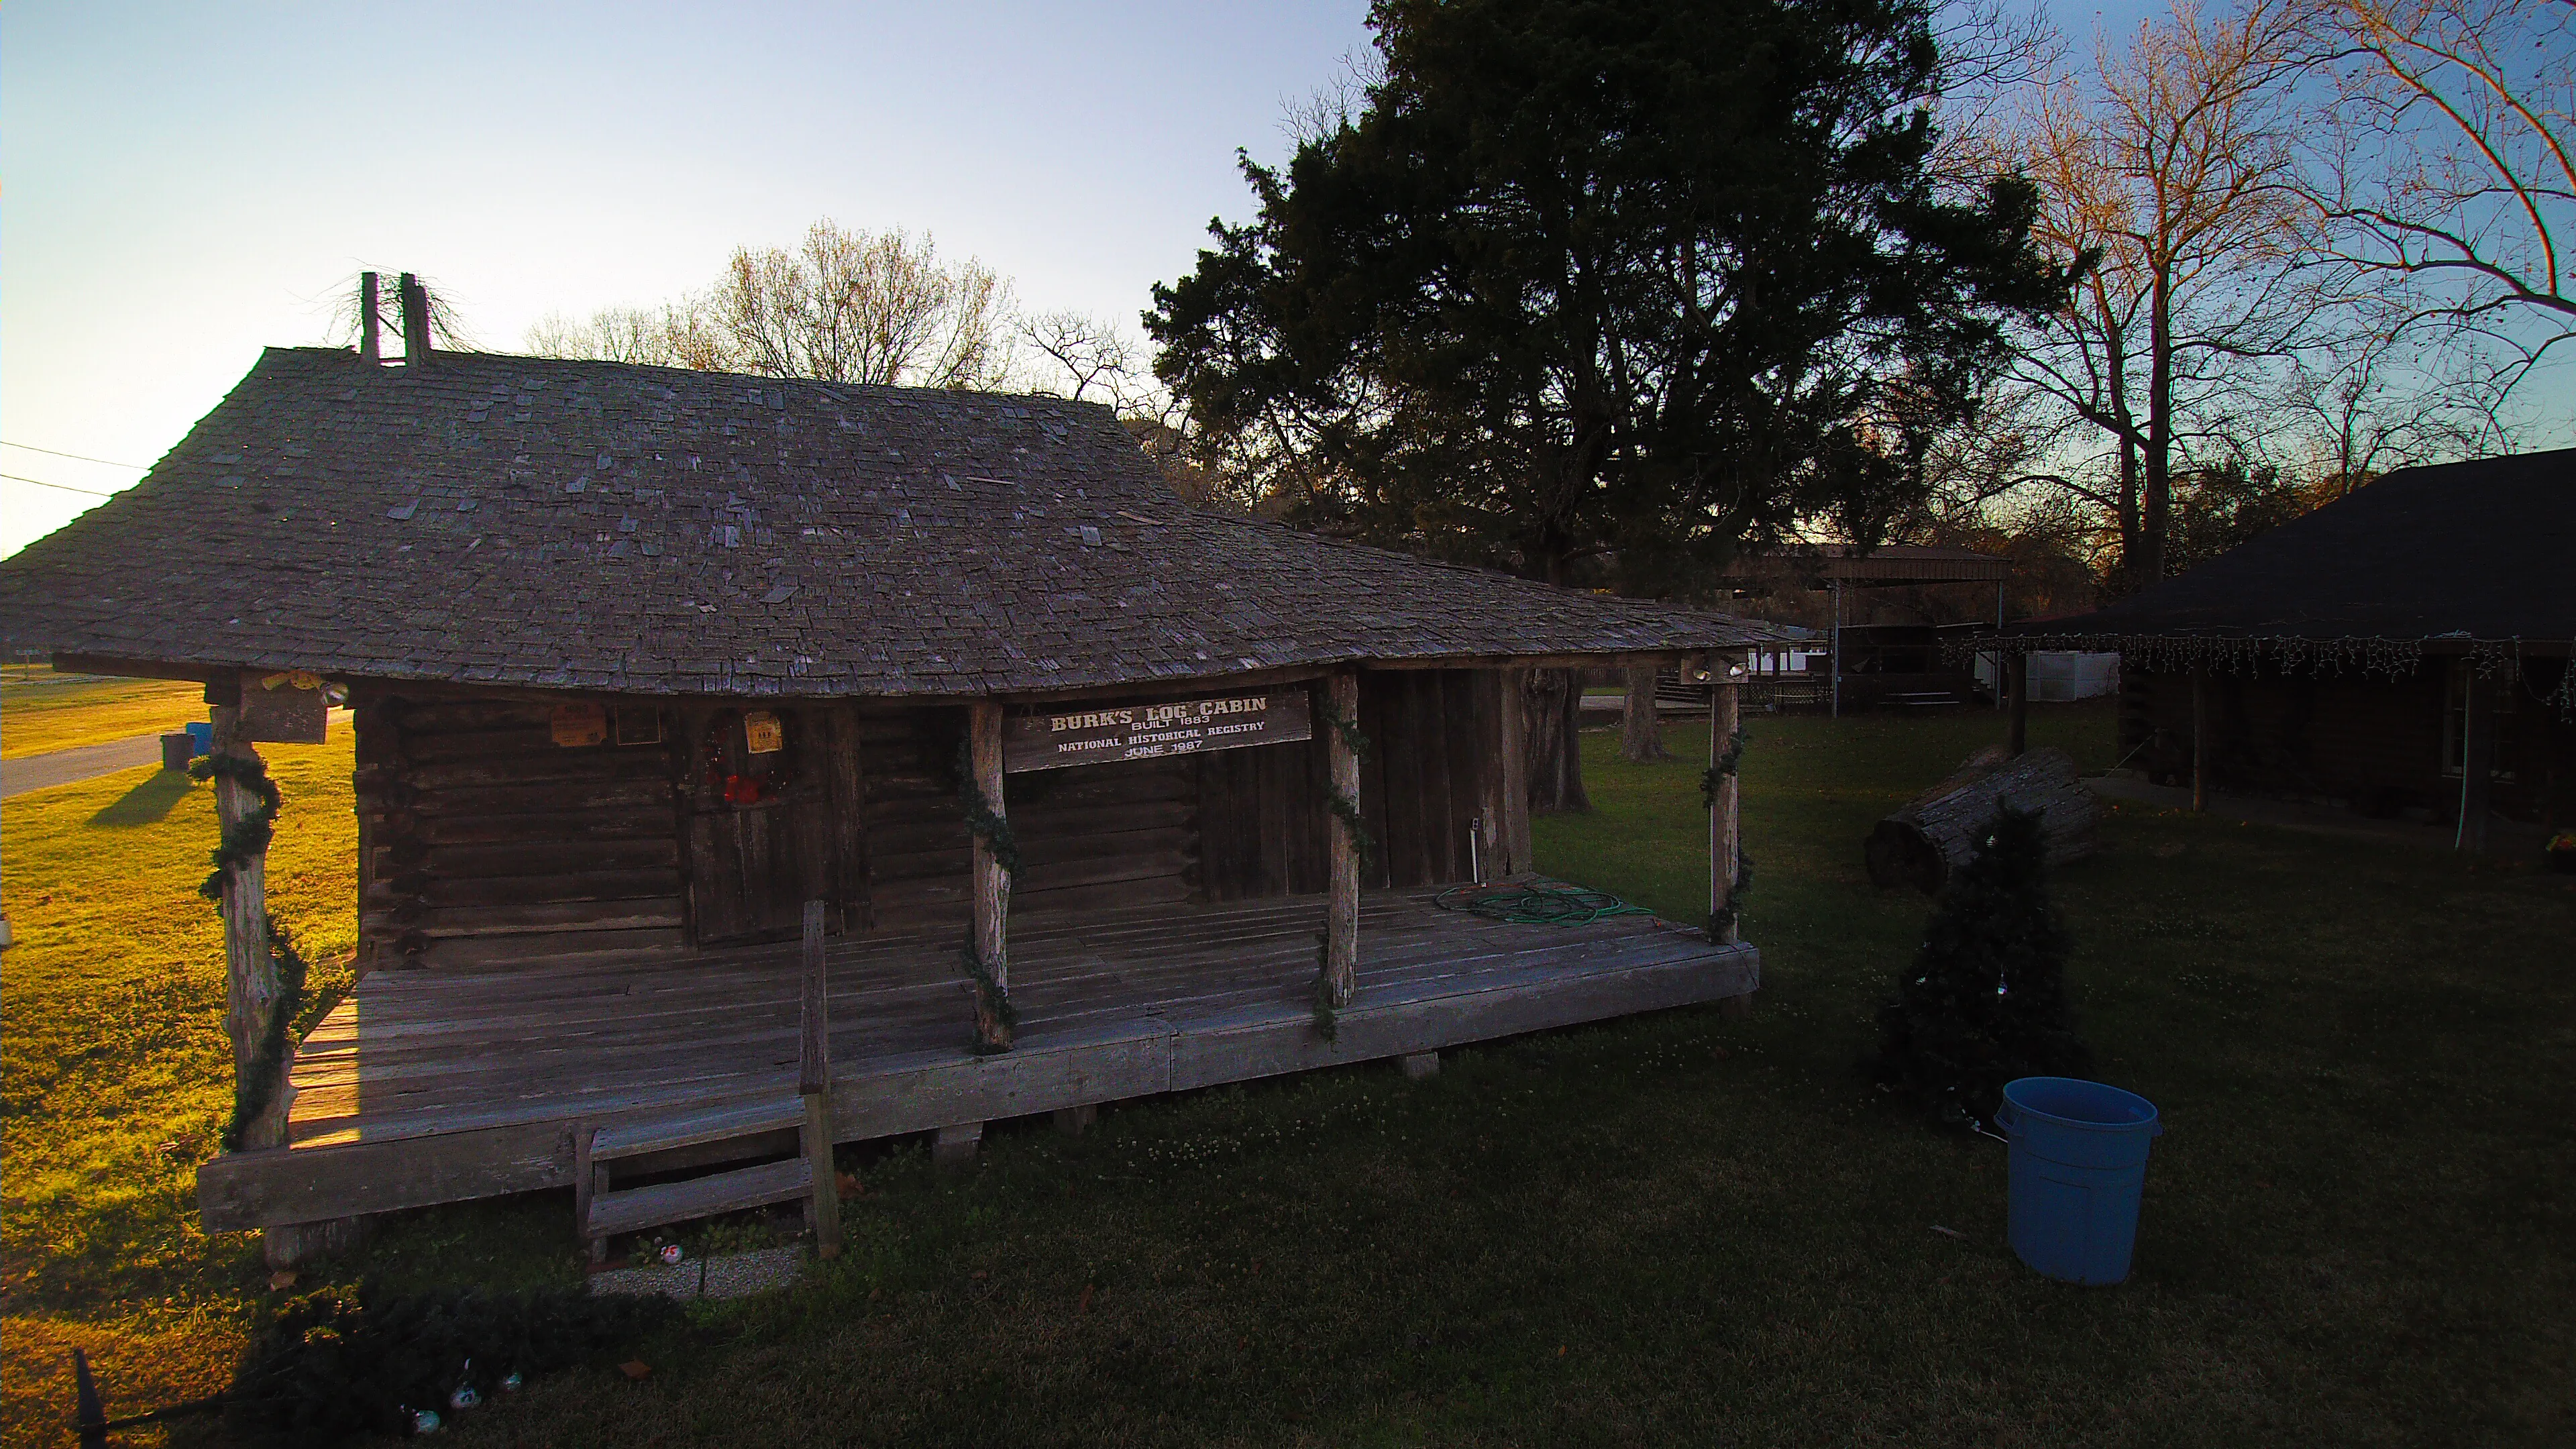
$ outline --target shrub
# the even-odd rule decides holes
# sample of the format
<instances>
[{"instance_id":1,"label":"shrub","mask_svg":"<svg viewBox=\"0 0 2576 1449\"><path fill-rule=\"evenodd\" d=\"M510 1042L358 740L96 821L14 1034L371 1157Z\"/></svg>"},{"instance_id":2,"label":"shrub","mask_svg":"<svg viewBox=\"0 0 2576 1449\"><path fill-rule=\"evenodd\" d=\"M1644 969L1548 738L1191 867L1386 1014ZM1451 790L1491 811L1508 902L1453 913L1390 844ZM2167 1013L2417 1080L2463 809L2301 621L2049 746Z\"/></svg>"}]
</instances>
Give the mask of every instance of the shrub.
<instances>
[{"instance_id":1,"label":"shrub","mask_svg":"<svg viewBox=\"0 0 2576 1449\"><path fill-rule=\"evenodd\" d=\"M1952 875L1913 963L1901 979L1897 999L1879 1009L1882 1043L1868 1067L1882 1088L1909 1096L1946 1124L1963 1127L1992 1120L2007 1081L2031 1075L2084 1075L2091 1070L2091 1053L2077 1035L2062 979L2070 936L2047 894L2041 815L2004 806L1979 834L1971 862Z\"/></svg>"}]
</instances>

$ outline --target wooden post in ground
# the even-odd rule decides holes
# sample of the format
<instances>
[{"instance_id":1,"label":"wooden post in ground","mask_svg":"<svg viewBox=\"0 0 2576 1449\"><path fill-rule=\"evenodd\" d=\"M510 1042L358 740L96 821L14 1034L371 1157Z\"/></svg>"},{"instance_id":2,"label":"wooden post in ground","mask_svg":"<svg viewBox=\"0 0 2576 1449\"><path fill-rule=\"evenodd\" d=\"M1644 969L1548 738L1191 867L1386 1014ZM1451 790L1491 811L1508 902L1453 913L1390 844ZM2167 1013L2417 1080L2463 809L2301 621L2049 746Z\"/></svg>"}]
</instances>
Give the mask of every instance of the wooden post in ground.
<instances>
[{"instance_id":1,"label":"wooden post in ground","mask_svg":"<svg viewBox=\"0 0 2576 1449\"><path fill-rule=\"evenodd\" d=\"M2191 722L2192 738L2191 811L2206 812L2208 803L2208 782L2209 778L2208 679L2206 665L2196 664L2191 672Z\"/></svg>"},{"instance_id":2,"label":"wooden post in ground","mask_svg":"<svg viewBox=\"0 0 2576 1449\"><path fill-rule=\"evenodd\" d=\"M2455 831L2455 849L2480 854L2486 849L2497 744L2499 705L2493 681L2483 678L2474 663L2465 661L2459 666L2463 671L2462 788Z\"/></svg>"},{"instance_id":3,"label":"wooden post in ground","mask_svg":"<svg viewBox=\"0 0 2576 1449\"><path fill-rule=\"evenodd\" d=\"M1328 711L1333 722L1327 742L1332 797L1343 804L1326 826L1331 844L1323 989L1333 1007L1345 1006L1355 993L1361 860L1359 836L1350 823L1360 807L1360 764L1341 725L1356 727L1359 691L1357 674L1345 670L1331 676L1327 685ZM1506 701L1508 709L1518 701Z\"/></svg>"},{"instance_id":4,"label":"wooden post in ground","mask_svg":"<svg viewBox=\"0 0 2576 1449\"><path fill-rule=\"evenodd\" d=\"M812 1176L809 1216L820 1258L835 1259L842 1249L829 1100L830 1077L824 933L826 902L814 899L804 904L803 922L800 1023L800 1093L804 1108L803 1151Z\"/></svg>"},{"instance_id":5,"label":"wooden post in ground","mask_svg":"<svg viewBox=\"0 0 2576 1449\"><path fill-rule=\"evenodd\" d=\"M982 834L973 836L972 875L972 946L995 994L1008 994L1007 923L1010 877ZM1003 793L1003 709L997 702L977 701L970 705L969 762L974 784L988 808L997 818L1007 815ZM1006 1050L1012 1045L1012 1029L981 990L977 991L976 1024L979 1042L988 1050Z\"/></svg>"},{"instance_id":6,"label":"wooden post in ground","mask_svg":"<svg viewBox=\"0 0 2576 1449\"><path fill-rule=\"evenodd\" d=\"M1717 777L1709 815L1709 869L1712 940L1722 945L1741 939L1728 911L1733 903L1739 843L1739 777L1730 773ZM1713 656L1710 660L1712 703L1709 747L1711 767L1720 764L1740 725L1741 661L1728 656Z\"/></svg>"},{"instance_id":7,"label":"wooden post in ground","mask_svg":"<svg viewBox=\"0 0 2576 1449\"><path fill-rule=\"evenodd\" d=\"M2029 687L2029 661L2027 651L2009 651L2005 656L2005 680L2010 696L2006 750L2010 756L2019 756L2027 751Z\"/></svg>"}]
</instances>

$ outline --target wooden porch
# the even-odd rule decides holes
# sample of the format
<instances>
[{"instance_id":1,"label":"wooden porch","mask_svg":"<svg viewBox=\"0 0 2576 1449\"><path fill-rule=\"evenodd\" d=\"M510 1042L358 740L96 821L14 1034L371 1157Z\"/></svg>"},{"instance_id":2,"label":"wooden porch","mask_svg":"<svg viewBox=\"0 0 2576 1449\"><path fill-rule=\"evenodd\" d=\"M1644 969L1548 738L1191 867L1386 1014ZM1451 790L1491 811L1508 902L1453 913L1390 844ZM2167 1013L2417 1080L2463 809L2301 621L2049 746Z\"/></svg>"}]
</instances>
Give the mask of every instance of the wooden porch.
<instances>
[{"instance_id":1,"label":"wooden porch","mask_svg":"<svg viewBox=\"0 0 2576 1449\"><path fill-rule=\"evenodd\" d=\"M1576 927L1506 925L1435 907L1432 890L1370 892L1360 906L1357 992L1326 1041L1313 1018L1319 941L1327 925L1324 896L1015 915L1011 923L1011 995L1020 1017L1015 1047L1006 1054L976 1055L972 1006L953 931L837 937L828 945L832 1130L840 1141L873 1139L1444 1048L1535 1030L1744 995L1758 985L1758 952L1649 916L1627 915ZM695 1141L797 1119L799 947L794 942L672 956L372 973L303 1043L293 1069L290 1147L222 1155L199 1170L200 1205L209 1231L295 1224L573 1184L577 1135L596 1129L645 1134L673 1121L731 1119Z\"/></svg>"}]
</instances>

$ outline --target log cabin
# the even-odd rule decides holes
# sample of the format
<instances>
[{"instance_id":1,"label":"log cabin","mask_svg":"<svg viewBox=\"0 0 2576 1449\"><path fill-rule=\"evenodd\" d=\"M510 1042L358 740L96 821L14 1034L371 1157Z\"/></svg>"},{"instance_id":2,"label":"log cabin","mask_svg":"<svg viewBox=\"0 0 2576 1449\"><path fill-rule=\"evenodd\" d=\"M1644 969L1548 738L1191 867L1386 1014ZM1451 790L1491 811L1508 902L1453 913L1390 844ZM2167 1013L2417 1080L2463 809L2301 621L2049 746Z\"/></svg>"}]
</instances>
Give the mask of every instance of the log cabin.
<instances>
[{"instance_id":1,"label":"log cabin","mask_svg":"<svg viewBox=\"0 0 2576 1449\"><path fill-rule=\"evenodd\" d=\"M2010 650L2018 667L2032 650L2116 650L2122 655L2120 748L2127 763L2159 783L2190 786L2197 809L2219 790L2447 822L2460 848L2481 848L2496 817L2561 829L2576 823L2576 571L2576 449L2400 469L2182 574L2089 615L2021 623L1965 647ZM2014 689L2014 749L2018 753L2026 683Z\"/></svg>"},{"instance_id":2,"label":"log cabin","mask_svg":"<svg viewBox=\"0 0 2576 1449\"><path fill-rule=\"evenodd\" d=\"M1532 873L1521 692L1532 668L1683 666L1712 683L1712 757L1732 734L1743 651L1776 638L1767 626L1410 558L1180 502L1107 409L1058 399L865 386L486 354L274 349L138 484L0 564L0 630L71 669L204 681L220 756L250 761L260 740L320 740L325 694L345 695L355 736L359 982L288 1055L241 1143L199 1171L208 1230L264 1229L278 1264L339 1240L364 1214L569 1185L589 1237L828 1188L830 1144L922 1132L963 1151L987 1121L1051 1112L1076 1125L1100 1103L1340 1063L1431 1055L1463 1042L1752 993L1760 958L1731 928L1737 806L1730 772L1711 811L1711 920L1682 924L1634 914L1574 928L1510 925L1439 906L1440 888ZM225 885L235 1069L250 1083L277 995L256 858L231 866ZM787 1152L787 1161L622 1192L612 1168L672 1171ZM257 809L250 787L217 779L227 823Z\"/></svg>"}]
</instances>

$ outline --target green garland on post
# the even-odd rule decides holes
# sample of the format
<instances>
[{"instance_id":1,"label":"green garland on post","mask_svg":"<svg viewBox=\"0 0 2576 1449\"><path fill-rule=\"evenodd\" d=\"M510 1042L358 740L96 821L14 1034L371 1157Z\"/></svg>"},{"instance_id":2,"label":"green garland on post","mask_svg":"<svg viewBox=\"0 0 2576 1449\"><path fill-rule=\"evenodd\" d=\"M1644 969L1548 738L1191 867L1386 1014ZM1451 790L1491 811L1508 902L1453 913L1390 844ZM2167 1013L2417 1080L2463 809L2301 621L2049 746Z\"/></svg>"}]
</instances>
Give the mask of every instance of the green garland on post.
<instances>
[{"instance_id":1,"label":"green garland on post","mask_svg":"<svg viewBox=\"0 0 2576 1449\"><path fill-rule=\"evenodd\" d=\"M1723 941L1741 920L1741 901L1749 891L1754 875L1752 862L1739 841L1733 882L1726 903L1710 915L1707 933L1712 941ZM1704 772L1701 780L1704 808L1714 810L1723 780L1738 775L1747 737L1740 725L1732 733L1727 746Z\"/></svg>"},{"instance_id":2,"label":"green garland on post","mask_svg":"<svg viewBox=\"0 0 2576 1449\"><path fill-rule=\"evenodd\" d=\"M1020 873L1022 864L1013 832L1007 818L998 813L981 793L973 768L971 744L960 741L956 763L960 799L966 824L971 833L983 840L997 863L1014 878Z\"/></svg>"},{"instance_id":3,"label":"green garland on post","mask_svg":"<svg viewBox=\"0 0 2576 1449\"><path fill-rule=\"evenodd\" d=\"M1349 833L1358 853L1363 876L1374 868L1377 858L1377 843L1366 827L1360 808L1339 794L1328 796L1329 807Z\"/></svg>"},{"instance_id":4,"label":"green garland on post","mask_svg":"<svg viewBox=\"0 0 2576 1449\"><path fill-rule=\"evenodd\" d=\"M1705 808L1713 809L1722 780L1737 775L1747 736L1739 725L1732 734L1728 746L1704 772L1701 781Z\"/></svg>"},{"instance_id":5,"label":"green garland on post","mask_svg":"<svg viewBox=\"0 0 2576 1449\"><path fill-rule=\"evenodd\" d=\"M1355 718L1346 718L1335 713L1330 704L1322 705L1323 717L1355 757L1365 761L1372 753L1373 743L1357 726Z\"/></svg>"},{"instance_id":6,"label":"green garland on post","mask_svg":"<svg viewBox=\"0 0 2576 1449\"><path fill-rule=\"evenodd\" d=\"M309 966L295 947L288 930L271 917L266 919L266 943L280 986L248 1072L237 1082L233 1112L220 1137L224 1151L240 1150L243 1133L270 1107L287 1058L289 1034L302 1006ZM228 779L257 796L259 805L223 828L218 845L211 854L212 869L199 888L200 895L221 907L227 873L260 858L273 838L275 820L283 806L282 793L255 756L207 755L192 761L187 772L196 780Z\"/></svg>"},{"instance_id":7,"label":"green garland on post","mask_svg":"<svg viewBox=\"0 0 2576 1449\"><path fill-rule=\"evenodd\" d=\"M1330 941L1327 933L1319 932L1316 938L1318 942L1318 965L1313 987L1312 1018L1317 1033L1329 1044L1337 1039L1338 1021L1337 1008L1333 999L1333 986L1330 968Z\"/></svg>"},{"instance_id":8,"label":"green garland on post","mask_svg":"<svg viewBox=\"0 0 2576 1449\"><path fill-rule=\"evenodd\" d=\"M1754 871L1750 858L1739 843L1735 875L1726 904L1711 914L1708 929L1711 942L1722 941L1741 919L1741 904L1753 883Z\"/></svg>"},{"instance_id":9,"label":"green garland on post","mask_svg":"<svg viewBox=\"0 0 2576 1449\"><path fill-rule=\"evenodd\" d=\"M1008 1032L1015 1032L1018 1022L1016 1011L1005 988L994 977L971 940L960 945L958 952L965 974L971 982L979 1004L979 1011L996 1021ZM985 1043L979 1039L975 1049L979 1055L995 1055L1004 1052L1009 1048Z\"/></svg>"},{"instance_id":10,"label":"green garland on post","mask_svg":"<svg viewBox=\"0 0 2576 1449\"><path fill-rule=\"evenodd\" d=\"M1328 795L1328 806L1349 833L1359 855L1363 874L1375 867L1378 845L1366 827L1362 811L1355 802L1333 792ZM1352 719L1339 716L1327 702L1322 708L1323 718L1357 759L1366 760L1372 752L1373 744Z\"/></svg>"}]
</instances>

